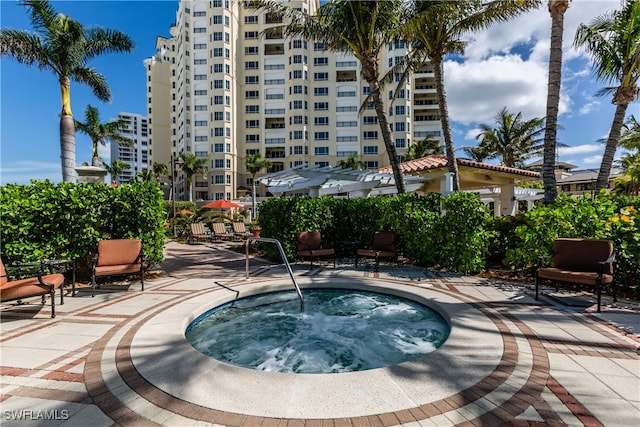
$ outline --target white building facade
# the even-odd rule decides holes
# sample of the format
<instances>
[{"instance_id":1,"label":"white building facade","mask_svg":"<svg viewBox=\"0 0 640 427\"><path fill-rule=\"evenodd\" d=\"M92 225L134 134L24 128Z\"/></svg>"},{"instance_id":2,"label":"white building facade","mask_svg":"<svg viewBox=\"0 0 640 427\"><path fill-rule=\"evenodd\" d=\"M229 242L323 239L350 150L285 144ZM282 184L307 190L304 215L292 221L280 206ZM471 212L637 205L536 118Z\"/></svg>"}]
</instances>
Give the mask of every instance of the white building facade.
<instances>
[{"instance_id":1,"label":"white building facade","mask_svg":"<svg viewBox=\"0 0 640 427\"><path fill-rule=\"evenodd\" d=\"M358 155L368 169L376 170L389 164L377 117L372 104L359 112L370 88L360 75L360 64L353 55L326 51L323 45L313 41L285 38L280 31L264 31L284 24L280 16L247 7L247 2L228 0L180 0L170 38L158 38L156 55L146 61L149 129L154 148L154 160L167 164L180 153L191 153L208 161L207 174L193 177L194 200L236 199L250 192L252 178L244 166L245 156L258 152L273 163L269 173L301 165L333 166L352 155ZM402 157L412 142L428 138L441 139L441 129L433 71L428 64L401 87L396 101L391 99L396 86L386 88L385 99L389 120L398 155ZM407 54L407 47L401 42L387 46L380 61L382 74ZM312 14L319 8L319 0L290 0L285 4ZM177 199L187 200L183 175L178 173ZM259 196L267 195L265 187L260 187Z\"/></svg>"},{"instance_id":2,"label":"white building facade","mask_svg":"<svg viewBox=\"0 0 640 427\"><path fill-rule=\"evenodd\" d=\"M118 114L118 120L122 120L125 124L124 128L119 132L122 136L130 140L132 144L126 145L111 140L111 161L118 160L125 162L129 165L129 169L123 171L117 178L118 183L126 183L134 180L136 174L145 169L149 169L151 164L152 150L149 142L148 133L148 124L147 117L139 114L122 112Z\"/></svg>"}]
</instances>

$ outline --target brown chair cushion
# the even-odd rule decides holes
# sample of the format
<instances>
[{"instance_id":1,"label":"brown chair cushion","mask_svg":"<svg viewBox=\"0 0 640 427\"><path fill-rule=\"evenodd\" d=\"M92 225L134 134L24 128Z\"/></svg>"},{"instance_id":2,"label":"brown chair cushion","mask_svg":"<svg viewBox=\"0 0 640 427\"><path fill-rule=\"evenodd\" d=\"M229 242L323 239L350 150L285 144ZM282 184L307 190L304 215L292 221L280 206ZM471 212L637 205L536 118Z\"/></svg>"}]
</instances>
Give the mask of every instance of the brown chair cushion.
<instances>
[{"instance_id":1,"label":"brown chair cushion","mask_svg":"<svg viewBox=\"0 0 640 427\"><path fill-rule=\"evenodd\" d=\"M305 251L313 250L321 248L321 235L319 231L304 231L299 233L297 238L298 242L297 248L299 253Z\"/></svg>"},{"instance_id":2,"label":"brown chair cushion","mask_svg":"<svg viewBox=\"0 0 640 427\"><path fill-rule=\"evenodd\" d=\"M395 232L389 231L377 231L374 235L372 249L389 252L395 252L396 248L396 244L397 236Z\"/></svg>"},{"instance_id":3,"label":"brown chair cushion","mask_svg":"<svg viewBox=\"0 0 640 427\"><path fill-rule=\"evenodd\" d=\"M98 267L105 266L116 266L136 264L138 271L141 260L138 258L141 250L141 241L137 239L112 239L110 240L101 240L98 244L98 258L96 266Z\"/></svg>"},{"instance_id":4,"label":"brown chair cushion","mask_svg":"<svg viewBox=\"0 0 640 427\"><path fill-rule=\"evenodd\" d=\"M7 301L39 295L48 294L50 291L48 287L41 285L37 277L33 277L11 281L5 281L0 286L0 301ZM63 274L51 274L42 276L42 279L45 283L54 285L54 288L57 289L64 284L65 279ZM3 265L0 269L4 270Z\"/></svg>"},{"instance_id":5,"label":"brown chair cushion","mask_svg":"<svg viewBox=\"0 0 640 427\"><path fill-rule=\"evenodd\" d=\"M335 250L330 248L326 249L317 249L306 251L298 251L298 256L303 257L309 257L330 256L335 255Z\"/></svg>"},{"instance_id":6,"label":"brown chair cushion","mask_svg":"<svg viewBox=\"0 0 640 427\"><path fill-rule=\"evenodd\" d=\"M550 267L546 268L540 268L538 271L538 277L545 279L562 282L568 282L586 285L596 286L597 284L598 272L585 272L566 270ZM608 274L603 274L601 284L609 284L613 282L613 276Z\"/></svg>"},{"instance_id":7,"label":"brown chair cushion","mask_svg":"<svg viewBox=\"0 0 640 427\"><path fill-rule=\"evenodd\" d=\"M597 272L599 267L598 262L604 262L613 252L613 247L612 243L606 240L600 240L573 238L559 238L554 241L552 267L561 270L565 270L579 272ZM612 265L605 265L603 273L613 275L613 270Z\"/></svg>"},{"instance_id":8,"label":"brown chair cushion","mask_svg":"<svg viewBox=\"0 0 640 427\"><path fill-rule=\"evenodd\" d=\"M117 275L131 273L140 273L141 266L139 262L136 264L108 265L109 266L97 266L95 269L95 275L98 276Z\"/></svg>"},{"instance_id":9,"label":"brown chair cushion","mask_svg":"<svg viewBox=\"0 0 640 427\"><path fill-rule=\"evenodd\" d=\"M375 250L369 249L357 249L357 256L371 257L375 258L377 256L380 258L393 258L397 257L397 253L394 251Z\"/></svg>"}]
</instances>

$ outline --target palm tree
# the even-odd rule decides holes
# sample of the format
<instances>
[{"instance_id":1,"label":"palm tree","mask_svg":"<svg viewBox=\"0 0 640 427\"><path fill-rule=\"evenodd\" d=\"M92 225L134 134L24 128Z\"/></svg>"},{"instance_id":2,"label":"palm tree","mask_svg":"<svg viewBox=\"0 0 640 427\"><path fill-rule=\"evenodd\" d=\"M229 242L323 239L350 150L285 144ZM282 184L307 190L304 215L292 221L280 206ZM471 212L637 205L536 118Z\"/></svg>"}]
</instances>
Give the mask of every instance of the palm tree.
<instances>
[{"instance_id":1,"label":"palm tree","mask_svg":"<svg viewBox=\"0 0 640 427\"><path fill-rule=\"evenodd\" d=\"M192 153L180 153L179 157L182 161L181 166L182 172L186 175L187 179L189 195L189 201L193 200L192 182L192 178L194 175L206 173L207 169L207 158L196 157L196 155Z\"/></svg>"},{"instance_id":2,"label":"palm tree","mask_svg":"<svg viewBox=\"0 0 640 427\"><path fill-rule=\"evenodd\" d=\"M155 182L156 177L155 176L152 170L146 168L136 173L135 178L141 181L146 182Z\"/></svg>"},{"instance_id":3,"label":"palm tree","mask_svg":"<svg viewBox=\"0 0 640 427\"><path fill-rule=\"evenodd\" d=\"M110 101L111 93L104 77L87 64L90 60L101 54L111 52L129 52L134 46L133 41L122 32L100 28L85 28L78 22L62 14L58 14L46 0L22 0L21 4L28 8L32 25L35 30L35 35L25 30L0 29L0 55L13 57L19 62L30 66L35 64L38 68L50 70L57 76L61 90L62 106L60 117L60 137L62 176L64 182L75 182L75 137L74 122L71 107L70 89L71 79L89 86L97 98L103 101Z\"/></svg>"},{"instance_id":4,"label":"palm tree","mask_svg":"<svg viewBox=\"0 0 640 427\"><path fill-rule=\"evenodd\" d=\"M622 157L620 161L623 175L615 179L615 187L612 191L613 193L626 194L636 196L640 193L640 122L632 115L625 124L619 140L619 146L624 148L628 151Z\"/></svg>"},{"instance_id":5,"label":"palm tree","mask_svg":"<svg viewBox=\"0 0 640 427\"><path fill-rule=\"evenodd\" d=\"M117 159L112 161L111 165L110 165L103 161L103 166L111 176L113 184L119 184L118 177L122 172L131 168L129 164L123 161Z\"/></svg>"},{"instance_id":6,"label":"palm tree","mask_svg":"<svg viewBox=\"0 0 640 427\"><path fill-rule=\"evenodd\" d=\"M75 129L89 136L92 142L92 166L99 167L98 143L105 146L107 141L114 142L129 146L132 145L132 141L120 134L120 131L126 128L126 121L120 119L101 124L98 108L88 105L85 111L85 123L74 120Z\"/></svg>"},{"instance_id":7,"label":"palm tree","mask_svg":"<svg viewBox=\"0 0 640 427\"><path fill-rule=\"evenodd\" d=\"M152 164L152 171L157 182L160 183L162 175L163 176L168 176L169 174L169 170L166 164L161 162L155 162L155 160Z\"/></svg>"},{"instance_id":8,"label":"palm tree","mask_svg":"<svg viewBox=\"0 0 640 427\"><path fill-rule=\"evenodd\" d=\"M510 113L505 106L495 116L496 128L486 124L480 124L480 132L475 138L480 141L477 149L485 154L485 158L492 159L500 157L505 167L523 167L526 160L540 155L543 151L544 118L535 118L528 120L523 120L520 113L515 115Z\"/></svg>"},{"instance_id":9,"label":"palm tree","mask_svg":"<svg viewBox=\"0 0 640 427\"><path fill-rule=\"evenodd\" d=\"M398 193L405 193L405 182L399 166L399 162L382 96L382 85L379 60L388 43L395 39L396 31L404 15L404 0L359 1L341 0L330 0L321 6L316 15L309 15L299 10L285 6L276 1L264 1L258 2L262 7L273 12L277 12L290 19L290 23L283 27L285 34L290 37L302 37L308 40L315 40L324 44L325 49L332 51L353 53L361 65L360 75L368 83L370 90L370 98L374 105L385 147L393 173Z\"/></svg>"},{"instance_id":10,"label":"palm tree","mask_svg":"<svg viewBox=\"0 0 640 427\"><path fill-rule=\"evenodd\" d=\"M455 0L415 0L413 4L414 10L411 17L401 28L402 37L413 42L414 49L406 61L409 66L408 71L423 64L428 60L433 66L439 110L449 170L453 175L453 191L460 190L459 177L444 85L443 68L444 57L449 54L463 54L466 42L461 39L465 34L484 29L497 22L506 21L523 12L538 6L540 0L496 0L484 2L480 0L459 1Z\"/></svg>"},{"instance_id":11,"label":"palm tree","mask_svg":"<svg viewBox=\"0 0 640 427\"><path fill-rule=\"evenodd\" d=\"M357 154L353 154L346 158L339 161L337 166L344 169L361 170L365 169L366 165L360 158Z\"/></svg>"},{"instance_id":12,"label":"palm tree","mask_svg":"<svg viewBox=\"0 0 640 427\"><path fill-rule=\"evenodd\" d=\"M263 159L260 152L256 152L256 153L249 155L245 158L245 164L247 171L251 174L252 178L252 212L255 217L256 214L256 185L255 180L256 176L261 170L270 168L272 164L269 160Z\"/></svg>"},{"instance_id":13,"label":"palm tree","mask_svg":"<svg viewBox=\"0 0 640 427\"><path fill-rule=\"evenodd\" d=\"M545 129L542 174L544 189L544 204L552 204L557 195L555 168L557 144L556 143L558 111L560 96L562 61L562 48L564 21L564 14L568 8L570 0L548 0L548 7L552 22L551 31L549 65L546 113L546 125Z\"/></svg>"},{"instance_id":14,"label":"palm tree","mask_svg":"<svg viewBox=\"0 0 640 427\"><path fill-rule=\"evenodd\" d=\"M609 12L595 18L588 25L582 24L577 29L574 41L574 46L584 46L591 56L596 77L601 80L609 82L616 82L619 86L604 88L598 95L613 94L612 103L617 106L609 133L598 176L596 182L596 192L607 187L612 164L624 122L626 111L629 104L638 98L639 91L638 82L640 75L640 1L628 1L621 10Z\"/></svg>"},{"instance_id":15,"label":"palm tree","mask_svg":"<svg viewBox=\"0 0 640 427\"><path fill-rule=\"evenodd\" d=\"M404 157L404 160L409 160L418 159L426 156L435 154L440 155L444 154L443 148L441 142L438 140L427 137L427 138L417 141L411 144Z\"/></svg>"}]
</instances>

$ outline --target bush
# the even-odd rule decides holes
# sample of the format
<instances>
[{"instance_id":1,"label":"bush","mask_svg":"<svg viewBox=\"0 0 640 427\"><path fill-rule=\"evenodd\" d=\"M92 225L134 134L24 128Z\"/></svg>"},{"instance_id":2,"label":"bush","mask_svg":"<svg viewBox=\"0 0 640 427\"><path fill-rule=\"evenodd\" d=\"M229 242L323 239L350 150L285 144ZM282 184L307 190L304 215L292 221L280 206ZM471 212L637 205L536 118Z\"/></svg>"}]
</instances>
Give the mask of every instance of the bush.
<instances>
[{"instance_id":1,"label":"bush","mask_svg":"<svg viewBox=\"0 0 640 427\"><path fill-rule=\"evenodd\" d=\"M165 235L164 225L165 221L162 191L156 182L134 182L112 188L101 183L94 184L52 183L48 181L32 181L31 185L8 185L0 187L1 231L0 250L7 265L18 262L30 262L46 259L63 259L76 258L85 260L93 254L99 240L110 238L140 238L143 243L145 259L152 264L162 261Z\"/></svg>"},{"instance_id":2,"label":"bush","mask_svg":"<svg viewBox=\"0 0 640 427\"><path fill-rule=\"evenodd\" d=\"M484 266L484 256L488 243L489 233L487 229L489 214L477 195L469 193L457 193L444 198L435 192L426 196L409 195L405 194L394 197L376 197L351 199L296 197L287 197L268 199L260 205L260 223L262 227L262 236L275 238L280 241L288 258L294 258L296 250L296 235L303 230L316 230L321 232L325 246L335 248L340 241L353 241L364 247L370 245L376 230L392 230L399 234L399 252L411 262L425 266L436 266L467 273L480 271ZM269 258L279 259L276 248L265 245L264 249ZM445 208L441 213L441 206Z\"/></svg>"}]
</instances>

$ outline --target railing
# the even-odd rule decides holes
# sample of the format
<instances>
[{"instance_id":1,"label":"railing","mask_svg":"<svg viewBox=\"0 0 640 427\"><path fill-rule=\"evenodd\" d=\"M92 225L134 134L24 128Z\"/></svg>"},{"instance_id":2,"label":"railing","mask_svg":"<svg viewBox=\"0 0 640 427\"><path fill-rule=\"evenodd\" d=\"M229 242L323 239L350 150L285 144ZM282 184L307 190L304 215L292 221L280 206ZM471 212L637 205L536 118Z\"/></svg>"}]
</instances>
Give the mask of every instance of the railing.
<instances>
[{"instance_id":1,"label":"railing","mask_svg":"<svg viewBox=\"0 0 640 427\"><path fill-rule=\"evenodd\" d=\"M303 312L304 310L304 302L302 294L291 268L280 242L276 239L263 237L248 236L245 245L245 279L248 280L249 278L249 246L251 241L260 241L274 243L277 247L282 259L283 259L286 268L290 276L296 291L300 300L300 311Z\"/></svg>"}]
</instances>

